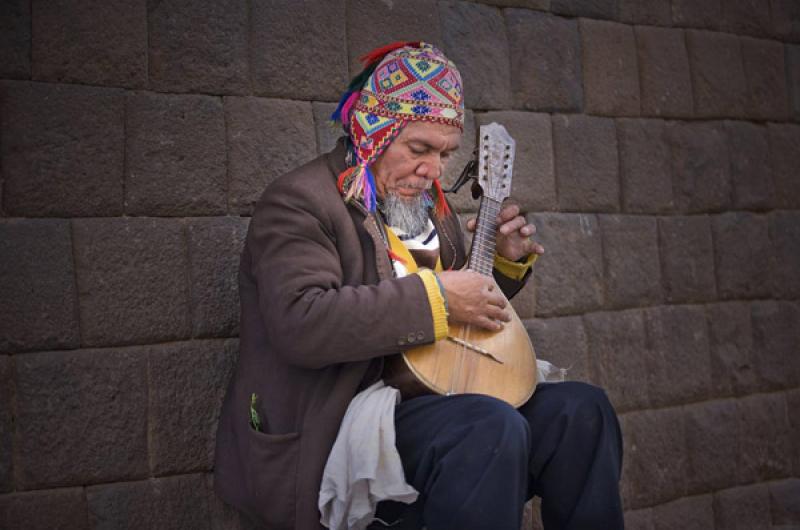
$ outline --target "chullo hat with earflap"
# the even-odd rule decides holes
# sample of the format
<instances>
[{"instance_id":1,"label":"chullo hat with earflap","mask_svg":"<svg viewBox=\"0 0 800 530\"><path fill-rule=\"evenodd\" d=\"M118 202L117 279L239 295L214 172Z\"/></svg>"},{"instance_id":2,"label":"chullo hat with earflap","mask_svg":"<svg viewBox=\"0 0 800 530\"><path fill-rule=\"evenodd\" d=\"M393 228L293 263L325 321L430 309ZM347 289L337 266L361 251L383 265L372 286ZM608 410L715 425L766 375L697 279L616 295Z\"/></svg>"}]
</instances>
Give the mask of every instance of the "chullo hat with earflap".
<instances>
[{"instance_id":1,"label":"chullo hat with earflap","mask_svg":"<svg viewBox=\"0 0 800 530\"><path fill-rule=\"evenodd\" d=\"M349 167L339 175L338 185L346 200L361 200L368 211L375 211L377 203L375 180L370 167L409 121L430 121L456 126L463 131L464 115L464 103L461 77L454 63L435 47L425 42L398 42L375 50L362 57L364 70L352 80L331 117L333 121L341 123L350 140ZM437 178L433 183L437 196L432 198L437 216L445 216L449 211Z\"/></svg>"}]
</instances>

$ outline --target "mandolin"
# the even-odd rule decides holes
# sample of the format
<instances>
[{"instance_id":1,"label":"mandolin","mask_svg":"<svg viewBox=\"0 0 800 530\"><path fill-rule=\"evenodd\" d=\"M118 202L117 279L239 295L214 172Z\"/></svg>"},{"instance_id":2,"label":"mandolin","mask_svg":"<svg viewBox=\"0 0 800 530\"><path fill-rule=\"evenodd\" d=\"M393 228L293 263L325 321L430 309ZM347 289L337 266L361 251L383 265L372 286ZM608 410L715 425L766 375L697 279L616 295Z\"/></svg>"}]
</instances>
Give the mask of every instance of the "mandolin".
<instances>
[{"instance_id":1,"label":"mandolin","mask_svg":"<svg viewBox=\"0 0 800 530\"><path fill-rule=\"evenodd\" d=\"M417 347L387 359L384 371L384 378L388 384L399 388L404 398L433 393L442 395L477 393L493 396L519 408L533 395L537 381L536 356L528 334L516 312L508 304L511 320L501 331L495 332L463 324L451 324L446 338L429 345ZM491 277L494 262L497 219L503 200L509 196L515 150L515 143L503 126L494 123L480 127L477 158L478 182L482 195L468 265L469 269Z\"/></svg>"}]
</instances>

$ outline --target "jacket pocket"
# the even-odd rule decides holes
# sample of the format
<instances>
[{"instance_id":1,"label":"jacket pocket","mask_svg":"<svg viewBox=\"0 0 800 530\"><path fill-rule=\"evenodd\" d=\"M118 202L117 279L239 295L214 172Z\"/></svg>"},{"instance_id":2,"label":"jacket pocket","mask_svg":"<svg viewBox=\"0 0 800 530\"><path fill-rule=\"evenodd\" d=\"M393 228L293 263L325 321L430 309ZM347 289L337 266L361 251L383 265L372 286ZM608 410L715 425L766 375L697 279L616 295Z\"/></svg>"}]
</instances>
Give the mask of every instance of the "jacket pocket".
<instances>
[{"instance_id":1,"label":"jacket pocket","mask_svg":"<svg viewBox=\"0 0 800 530\"><path fill-rule=\"evenodd\" d=\"M297 470L300 440L300 433L274 434L267 434L256 431L248 426L248 453L243 465L252 511L260 516L267 529L290 529L294 527L295 517Z\"/></svg>"}]
</instances>

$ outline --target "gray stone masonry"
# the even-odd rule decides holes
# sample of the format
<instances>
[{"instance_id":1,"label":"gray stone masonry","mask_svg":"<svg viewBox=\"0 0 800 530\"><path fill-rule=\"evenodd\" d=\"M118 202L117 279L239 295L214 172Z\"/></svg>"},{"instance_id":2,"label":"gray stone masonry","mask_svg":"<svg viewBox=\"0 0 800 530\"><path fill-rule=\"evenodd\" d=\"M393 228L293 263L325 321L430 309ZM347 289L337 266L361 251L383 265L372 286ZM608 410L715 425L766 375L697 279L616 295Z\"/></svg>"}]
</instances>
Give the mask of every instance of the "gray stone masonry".
<instances>
[{"instance_id":1,"label":"gray stone masonry","mask_svg":"<svg viewBox=\"0 0 800 530\"><path fill-rule=\"evenodd\" d=\"M641 92L641 115L648 116L687 118L694 114L694 106L689 61L686 45L685 32L680 29L634 26L638 55L639 81Z\"/></svg>"},{"instance_id":2,"label":"gray stone masonry","mask_svg":"<svg viewBox=\"0 0 800 530\"><path fill-rule=\"evenodd\" d=\"M345 45L346 33L345 0L332 0L321 2L298 2L291 0L267 0L253 3L251 7L251 21L250 50L253 90L257 95L295 99L316 99L324 101L337 101L348 81L348 59Z\"/></svg>"},{"instance_id":3,"label":"gray stone masonry","mask_svg":"<svg viewBox=\"0 0 800 530\"><path fill-rule=\"evenodd\" d=\"M652 512L654 525L654 530L673 530L678 528L686 530L705 530L713 527L714 515L712 508L712 495L704 495L679 499L653 508Z\"/></svg>"},{"instance_id":4,"label":"gray stone masonry","mask_svg":"<svg viewBox=\"0 0 800 530\"><path fill-rule=\"evenodd\" d=\"M250 92L248 34L248 15L246 3L235 0L222 0L204 3L201 9L194 0L177 0L168 3L158 2L148 2L149 83L152 89L165 92L183 92L223 94L243 94Z\"/></svg>"},{"instance_id":5,"label":"gray stone masonry","mask_svg":"<svg viewBox=\"0 0 800 530\"><path fill-rule=\"evenodd\" d=\"M148 81L148 45L147 6L145 2L132 2L128 0L102 0L76 3L68 0L59 0L52 2L31 2L32 12L32 32L35 36L31 52L33 69L32 76L34 80L136 88L146 88Z\"/></svg>"},{"instance_id":6,"label":"gray stone masonry","mask_svg":"<svg viewBox=\"0 0 800 530\"><path fill-rule=\"evenodd\" d=\"M686 495L687 456L684 429L684 415L681 408L662 408L653 410L645 410L624 414L620 417L624 446L624 451L622 491L624 505L628 510L663 503Z\"/></svg>"},{"instance_id":7,"label":"gray stone masonry","mask_svg":"<svg viewBox=\"0 0 800 530\"><path fill-rule=\"evenodd\" d=\"M722 490L714 494L713 505L715 517L715 528L735 530L747 530L755 528L771 528L771 522L768 492L765 485L758 484Z\"/></svg>"},{"instance_id":8,"label":"gray stone masonry","mask_svg":"<svg viewBox=\"0 0 800 530\"><path fill-rule=\"evenodd\" d=\"M775 203L775 196L769 156L769 143L766 127L742 121L729 121L725 123L730 161L730 173L732 192L732 206L737 209L763 210L771 208Z\"/></svg>"},{"instance_id":9,"label":"gray stone masonry","mask_svg":"<svg viewBox=\"0 0 800 530\"><path fill-rule=\"evenodd\" d=\"M30 56L31 34L30 0L9 0L0 4L0 50L3 50L3 60L0 64L0 77L7 79L30 79Z\"/></svg>"},{"instance_id":10,"label":"gray stone masonry","mask_svg":"<svg viewBox=\"0 0 800 530\"><path fill-rule=\"evenodd\" d=\"M503 16L499 9L474 3L450 1L444 1L439 3L442 34L443 50L452 61L459 66L463 84L466 106L475 109L494 109L509 108L511 100L509 68L509 45L505 30Z\"/></svg>"},{"instance_id":11,"label":"gray stone masonry","mask_svg":"<svg viewBox=\"0 0 800 530\"><path fill-rule=\"evenodd\" d=\"M100 218L73 220L75 258L81 322L81 345L92 346L156 342L188 338L191 332L187 269L187 253L184 223L180 220L147 218Z\"/></svg>"},{"instance_id":12,"label":"gray stone masonry","mask_svg":"<svg viewBox=\"0 0 800 530\"><path fill-rule=\"evenodd\" d=\"M234 217L195 218L187 222L190 281L190 292L192 316L192 337L228 337L238 335L239 323L238 272L240 258L249 222L247 218Z\"/></svg>"},{"instance_id":13,"label":"gray stone masonry","mask_svg":"<svg viewBox=\"0 0 800 530\"><path fill-rule=\"evenodd\" d=\"M581 44L585 101L585 110L588 114L610 116L638 116L640 112L640 99L639 72L633 27L625 24L587 19L581 19L579 29L582 40Z\"/></svg>"},{"instance_id":14,"label":"gray stone masonry","mask_svg":"<svg viewBox=\"0 0 800 530\"><path fill-rule=\"evenodd\" d=\"M800 0L120 0L6 0L0 10L0 529L143 530L256 530L256 526L214 493L213 462L218 415L239 351L238 265L254 206L271 182L333 148L343 129L328 122L350 79L363 69L359 56L396 41L426 41L442 49L460 68L467 102L461 147L444 166L441 183L450 186L473 154L478 126L498 121L514 136L517 148L511 193L544 248L529 282L512 300L539 357L567 370L565 378L602 386L620 415L624 448L622 492L628 530L705 530L800 529ZM463 224L479 209L468 186L448 197ZM521 530L542 530L540 498L526 504Z\"/></svg>"},{"instance_id":15,"label":"gray stone masonry","mask_svg":"<svg viewBox=\"0 0 800 530\"><path fill-rule=\"evenodd\" d=\"M235 213L250 214L254 204L260 196L266 185L285 173L314 158L317 151L313 115L310 103L276 99L227 97L224 102L227 132L229 209Z\"/></svg>"},{"instance_id":16,"label":"gray stone masonry","mask_svg":"<svg viewBox=\"0 0 800 530\"><path fill-rule=\"evenodd\" d=\"M1 150L4 181L4 209L7 215L38 217L79 217L123 214L124 122L124 95L121 90L70 85L17 82L5 82L0 85L2 123Z\"/></svg>"},{"instance_id":17,"label":"gray stone masonry","mask_svg":"<svg viewBox=\"0 0 800 530\"><path fill-rule=\"evenodd\" d=\"M512 103L515 108L546 111L555 110L567 112L580 110L583 105L580 54L580 38L576 21L528 10L508 9L505 14L510 50Z\"/></svg>"},{"instance_id":18,"label":"gray stone masonry","mask_svg":"<svg viewBox=\"0 0 800 530\"><path fill-rule=\"evenodd\" d=\"M147 399L148 392L147 359L141 347L113 350L78 350L66 352L55 351L15 356L16 381L15 468L16 490L79 485L143 478L148 474Z\"/></svg>"},{"instance_id":19,"label":"gray stone masonry","mask_svg":"<svg viewBox=\"0 0 800 530\"><path fill-rule=\"evenodd\" d=\"M615 124L612 119L579 115L558 115L553 117L553 137L559 208L564 211L589 211L612 212L619 210L619 166Z\"/></svg>"},{"instance_id":20,"label":"gray stone masonry","mask_svg":"<svg viewBox=\"0 0 800 530\"><path fill-rule=\"evenodd\" d=\"M226 384L232 374L239 342L234 339L220 340L179 342L151 347L148 354L149 408L149 436L150 470L153 475L160 476L213 469L214 444L219 413L226 388Z\"/></svg>"},{"instance_id":21,"label":"gray stone masonry","mask_svg":"<svg viewBox=\"0 0 800 530\"><path fill-rule=\"evenodd\" d=\"M616 121L618 146L621 196L621 210L627 213L665 213L673 210L672 170L671 153L667 142L665 126L663 120L647 119L648 120L623 118Z\"/></svg>"},{"instance_id":22,"label":"gray stone masonry","mask_svg":"<svg viewBox=\"0 0 800 530\"><path fill-rule=\"evenodd\" d=\"M44 219L3 219L0 224L0 301L0 352L7 353L39 349L76 348L81 340L78 323L77 298L69 221Z\"/></svg>"},{"instance_id":23,"label":"gray stone masonry","mask_svg":"<svg viewBox=\"0 0 800 530\"><path fill-rule=\"evenodd\" d=\"M220 215L226 212L226 183L225 118L221 99L217 97L194 95L167 95L148 93L136 93L128 96L126 111L126 130L125 209L127 214L162 216L197 215Z\"/></svg>"}]
</instances>

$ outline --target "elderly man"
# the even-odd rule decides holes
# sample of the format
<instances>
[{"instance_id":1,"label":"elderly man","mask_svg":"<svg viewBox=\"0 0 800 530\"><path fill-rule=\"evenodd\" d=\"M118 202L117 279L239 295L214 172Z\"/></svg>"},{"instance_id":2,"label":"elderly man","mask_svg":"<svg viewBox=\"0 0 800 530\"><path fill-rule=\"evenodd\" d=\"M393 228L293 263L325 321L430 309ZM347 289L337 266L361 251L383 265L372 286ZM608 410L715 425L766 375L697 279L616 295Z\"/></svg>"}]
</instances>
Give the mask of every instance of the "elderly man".
<instances>
[{"instance_id":1,"label":"elderly man","mask_svg":"<svg viewBox=\"0 0 800 530\"><path fill-rule=\"evenodd\" d=\"M381 382L385 357L399 354L398 336L422 345L446 337L449 323L461 322L497 332L510 317L503 292L510 297L525 284L534 258L545 251L530 238L535 232L514 205L506 205L499 214L494 278L464 269L466 252L458 218L449 208L438 181L449 158L459 147L464 115L460 76L453 62L427 43L396 43L367 55L365 70L352 81L334 116L342 122L347 136L335 149L270 184L256 206L240 264L241 324L240 357L223 406L217 439L215 482L219 495L268 529L364 528L372 519L375 500L382 500L373 528L394 522L432 529L519 529L524 501L539 494L546 529L623 528L618 486L622 444L616 417L602 390L580 383L540 384L532 398L518 409L492 397L473 394L419 396L399 403ZM351 471L372 460L378 473L362 483ZM358 453L362 438L376 440L378 455ZM393 517L391 501L415 502L412 509Z\"/></svg>"}]
</instances>

